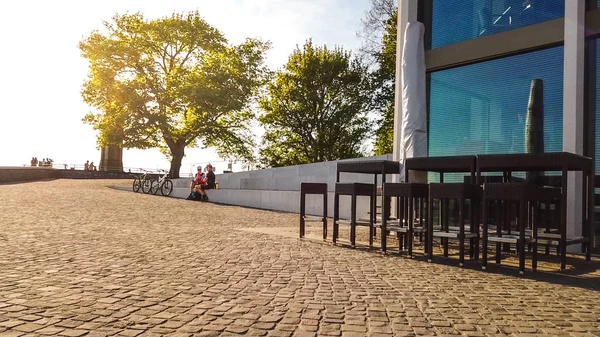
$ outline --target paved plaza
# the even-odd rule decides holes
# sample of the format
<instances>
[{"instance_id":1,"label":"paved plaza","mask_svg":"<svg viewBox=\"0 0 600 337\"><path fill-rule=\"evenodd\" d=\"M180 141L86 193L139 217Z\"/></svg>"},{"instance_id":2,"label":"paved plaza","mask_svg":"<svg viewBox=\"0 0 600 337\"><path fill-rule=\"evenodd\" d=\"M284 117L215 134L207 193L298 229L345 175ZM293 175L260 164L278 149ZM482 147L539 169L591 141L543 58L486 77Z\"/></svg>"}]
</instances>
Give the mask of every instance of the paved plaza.
<instances>
[{"instance_id":1,"label":"paved plaza","mask_svg":"<svg viewBox=\"0 0 600 337\"><path fill-rule=\"evenodd\" d=\"M380 336L460 335L469 336L600 336L600 278L598 261L561 276L550 272L518 277L511 267L494 268L489 272L482 272L472 263L462 270L454 262L428 263L419 258L410 259L392 254L385 256L375 250L338 247L318 241L319 229L309 230L313 235L303 241L297 238L298 215L225 206L131 193L105 187L130 181L56 180L52 181L0 186L0 336L112 336L163 335L186 336Z\"/></svg>"}]
</instances>

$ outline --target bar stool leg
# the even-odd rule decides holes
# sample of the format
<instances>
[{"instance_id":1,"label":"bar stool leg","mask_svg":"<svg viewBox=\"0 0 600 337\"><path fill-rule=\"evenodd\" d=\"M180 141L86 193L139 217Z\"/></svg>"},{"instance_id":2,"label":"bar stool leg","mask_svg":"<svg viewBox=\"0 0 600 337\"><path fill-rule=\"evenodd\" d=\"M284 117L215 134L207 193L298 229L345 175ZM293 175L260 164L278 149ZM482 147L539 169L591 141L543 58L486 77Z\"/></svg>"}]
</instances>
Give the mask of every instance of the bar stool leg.
<instances>
[{"instance_id":1,"label":"bar stool leg","mask_svg":"<svg viewBox=\"0 0 600 337\"><path fill-rule=\"evenodd\" d=\"M339 233L339 222L338 224L339 216L339 194L335 193L334 198L334 207L333 228L333 241L334 245L337 241L337 240Z\"/></svg>"},{"instance_id":2,"label":"bar stool leg","mask_svg":"<svg viewBox=\"0 0 600 337\"><path fill-rule=\"evenodd\" d=\"M533 247L532 258L532 271L536 272L537 268L537 257L538 251L537 253L538 248L537 239L538 235L537 218L540 217L541 206L539 202L535 202L533 205L534 209L533 214L531 228L532 226L533 240L533 244L532 242Z\"/></svg>"},{"instance_id":3,"label":"bar stool leg","mask_svg":"<svg viewBox=\"0 0 600 337\"><path fill-rule=\"evenodd\" d=\"M387 208L388 201L389 197L386 197L385 192L385 185L382 189L382 199L384 200L384 204L386 207L382 208L381 235L381 244L382 250L385 254L387 251L387 237L388 233L387 228L387 223L389 216L389 214L391 210Z\"/></svg>"},{"instance_id":4,"label":"bar stool leg","mask_svg":"<svg viewBox=\"0 0 600 337\"><path fill-rule=\"evenodd\" d=\"M400 227L403 227L408 226L408 223L405 223L407 211L406 210L406 198L403 197L398 199L402 200L400 202ZM402 252L404 249L405 233L403 232L399 234L398 238L399 242L399 252Z\"/></svg>"},{"instance_id":5,"label":"bar stool leg","mask_svg":"<svg viewBox=\"0 0 600 337\"><path fill-rule=\"evenodd\" d=\"M305 203L306 195L305 193L301 191L300 206L300 231L299 236L300 238L304 238L305 234Z\"/></svg>"},{"instance_id":6,"label":"bar stool leg","mask_svg":"<svg viewBox=\"0 0 600 337\"><path fill-rule=\"evenodd\" d=\"M459 266L462 267L464 266L465 244L465 232L464 211L465 201L462 197L459 201L459 227L460 225L459 232Z\"/></svg>"},{"instance_id":7,"label":"bar stool leg","mask_svg":"<svg viewBox=\"0 0 600 337\"><path fill-rule=\"evenodd\" d=\"M482 241L482 270L486 270L487 266L487 257L488 251L487 247L488 243L488 223L487 214L488 210L487 206L487 201L484 197L482 200L482 212L483 230L481 239Z\"/></svg>"},{"instance_id":8,"label":"bar stool leg","mask_svg":"<svg viewBox=\"0 0 600 337\"><path fill-rule=\"evenodd\" d=\"M443 231L445 231L448 227L448 200L441 199L440 202L440 207L442 210L442 212L440 212L440 222L442 230ZM442 243L442 245L444 252L444 257L448 257L448 239L443 237L439 239Z\"/></svg>"},{"instance_id":9,"label":"bar stool leg","mask_svg":"<svg viewBox=\"0 0 600 337\"><path fill-rule=\"evenodd\" d=\"M524 274L525 266L525 262L526 248L525 239L526 217L526 203L522 199L519 204L519 213L518 224L520 233L519 234L518 246L519 256L519 272L522 276Z\"/></svg>"},{"instance_id":10,"label":"bar stool leg","mask_svg":"<svg viewBox=\"0 0 600 337\"><path fill-rule=\"evenodd\" d=\"M407 212L409 217L408 220L407 243L408 253L408 257L412 257L413 241L414 221L413 202L413 198L409 196L408 201L408 210Z\"/></svg>"},{"instance_id":11,"label":"bar stool leg","mask_svg":"<svg viewBox=\"0 0 600 337\"><path fill-rule=\"evenodd\" d=\"M469 220L470 224L469 229L469 233L475 233L475 222L476 217L475 215L476 211L475 202L474 200L470 200L468 209L469 211ZM478 240L475 238L470 238L469 241L469 257L471 260L475 259L475 244Z\"/></svg>"},{"instance_id":12,"label":"bar stool leg","mask_svg":"<svg viewBox=\"0 0 600 337\"><path fill-rule=\"evenodd\" d=\"M356 198L357 198L355 194L354 193L351 197L351 231L350 236L352 248L356 246L356 240L355 242L356 236L356 206L357 202Z\"/></svg>"},{"instance_id":13,"label":"bar stool leg","mask_svg":"<svg viewBox=\"0 0 600 337\"><path fill-rule=\"evenodd\" d=\"M423 206L423 212L420 217L421 223L421 228L422 226L424 233L424 237L422 231L421 236L421 242L424 246L424 253L426 254L428 251L428 247L429 243L428 238L428 234L427 225L429 221L428 215L429 213L428 204L424 204L428 202L428 200L424 198L422 200L424 205Z\"/></svg>"},{"instance_id":14,"label":"bar stool leg","mask_svg":"<svg viewBox=\"0 0 600 337\"><path fill-rule=\"evenodd\" d=\"M432 262L433 258L433 200L430 195L429 199L428 208L427 234L427 238L428 244L427 243L428 255L428 262Z\"/></svg>"},{"instance_id":15,"label":"bar stool leg","mask_svg":"<svg viewBox=\"0 0 600 337\"><path fill-rule=\"evenodd\" d=\"M328 197L327 190L324 195L323 193L323 240L325 241L327 238L327 224L328 204Z\"/></svg>"},{"instance_id":16,"label":"bar stool leg","mask_svg":"<svg viewBox=\"0 0 600 337\"><path fill-rule=\"evenodd\" d=\"M561 263L561 271L565 271L566 269L566 235L565 233L561 233L560 245L561 253L560 259Z\"/></svg>"},{"instance_id":17,"label":"bar stool leg","mask_svg":"<svg viewBox=\"0 0 600 337\"><path fill-rule=\"evenodd\" d=\"M503 216L504 213L508 211L508 207L506 207L506 202L497 202L500 206L499 205L499 209L504 209L504 212L497 212L496 217L501 218L497 223L497 236L501 236L502 229L504 225L504 221L505 216ZM502 244L498 242L496 244L496 264L501 264L502 248Z\"/></svg>"},{"instance_id":18,"label":"bar stool leg","mask_svg":"<svg viewBox=\"0 0 600 337\"><path fill-rule=\"evenodd\" d=\"M369 221L369 247L372 248L373 246L374 229L374 224L373 217L371 217ZM373 204L373 199L376 203L377 198L373 198L371 195L370 200L371 209L372 213L374 211ZM388 236L386 232L382 230L381 237L382 235L382 241L384 236Z\"/></svg>"}]
</instances>

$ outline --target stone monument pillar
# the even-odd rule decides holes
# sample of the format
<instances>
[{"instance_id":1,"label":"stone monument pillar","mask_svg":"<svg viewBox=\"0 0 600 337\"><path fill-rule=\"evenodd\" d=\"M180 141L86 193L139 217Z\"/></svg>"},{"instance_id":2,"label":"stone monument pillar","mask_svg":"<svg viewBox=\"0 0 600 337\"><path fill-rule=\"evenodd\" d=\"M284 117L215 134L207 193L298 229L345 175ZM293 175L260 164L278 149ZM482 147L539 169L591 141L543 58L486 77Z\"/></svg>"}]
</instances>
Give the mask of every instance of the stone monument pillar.
<instances>
[{"instance_id":1,"label":"stone monument pillar","mask_svg":"<svg viewBox=\"0 0 600 337\"><path fill-rule=\"evenodd\" d=\"M121 148L116 145L108 145L108 146L101 148L101 157L99 166L99 170L102 171L119 172L123 172L122 154L123 152L122 148Z\"/></svg>"}]
</instances>

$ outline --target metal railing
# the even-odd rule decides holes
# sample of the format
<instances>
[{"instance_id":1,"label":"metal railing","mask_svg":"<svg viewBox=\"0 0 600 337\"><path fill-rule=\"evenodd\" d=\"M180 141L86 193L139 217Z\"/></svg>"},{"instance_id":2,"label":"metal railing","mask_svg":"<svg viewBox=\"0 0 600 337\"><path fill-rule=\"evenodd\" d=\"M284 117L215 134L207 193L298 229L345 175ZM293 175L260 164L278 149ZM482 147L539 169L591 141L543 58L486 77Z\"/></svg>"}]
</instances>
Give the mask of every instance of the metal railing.
<instances>
[{"instance_id":1,"label":"metal railing","mask_svg":"<svg viewBox=\"0 0 600 337\"><path fill-rule=\"evenodd\" d=\"M187 163L181 165L180 176L182 178L194 177L197 166L202 166L204 171L208 163L212 164L215 173L223 173L223 171L230 171L228 163L229 165L233 161L207 161L203 162ZM91 171L116 171L127 173L141 174L144 173L157 174L164 169L158 168L122 167L122 172L120 167L100 167L95 164L95 170ZM35 167L68 170L76 170L85 171L85 164L80 164L50 163L51 164L42 165L42 163L38 163ZM31 167L31 164L23 164L22 167Z\"/></svg>"}]
</instances>

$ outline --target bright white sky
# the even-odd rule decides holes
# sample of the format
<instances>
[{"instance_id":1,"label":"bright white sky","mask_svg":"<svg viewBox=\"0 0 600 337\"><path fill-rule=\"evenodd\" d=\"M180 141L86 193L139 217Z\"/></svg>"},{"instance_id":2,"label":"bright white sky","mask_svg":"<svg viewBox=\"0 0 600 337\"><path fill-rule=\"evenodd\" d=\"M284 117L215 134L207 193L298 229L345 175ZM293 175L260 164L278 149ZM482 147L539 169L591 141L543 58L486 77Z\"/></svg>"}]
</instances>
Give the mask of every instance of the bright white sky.
<instances>
[{"instance_id":1,"label":"bright white sky","mask_svg":"<svg viewBox=\"0 0 600 337\"><path fill-rule=\"evenodd\" d=\"M141 11L146 17L162 17L176 12L199 11L209 23L224 33L231 43L240 43L247 37L259 37L272 42L273 47L268 55L268 65L273 69L281 68L297 44L301 45L310 37L316 44L340 45L347 49L357 50L361 42L356 33L360 28L360 21L368 7L368 0L110 0L97 1L34 0L0 1L0 42L3 46L0 57L0 166L18 166L29 163L33 155L40 159L48 157L60 164L83 164L87 159L99 165L100 152L96 147L96 134L92 127L82 123L81 119L90 109L82 100L80 94L81 86L87 75L87 61L80 56L78 42L93 30L102 27L102 20L108 20L116 13ZM125 168L169 168L169 163L158 150L125 150L123 158ZM188 149L180 172L189 172L194 163L213 162L219 172L226 167L213 149Z\"/></svg>"}]
</instances>

